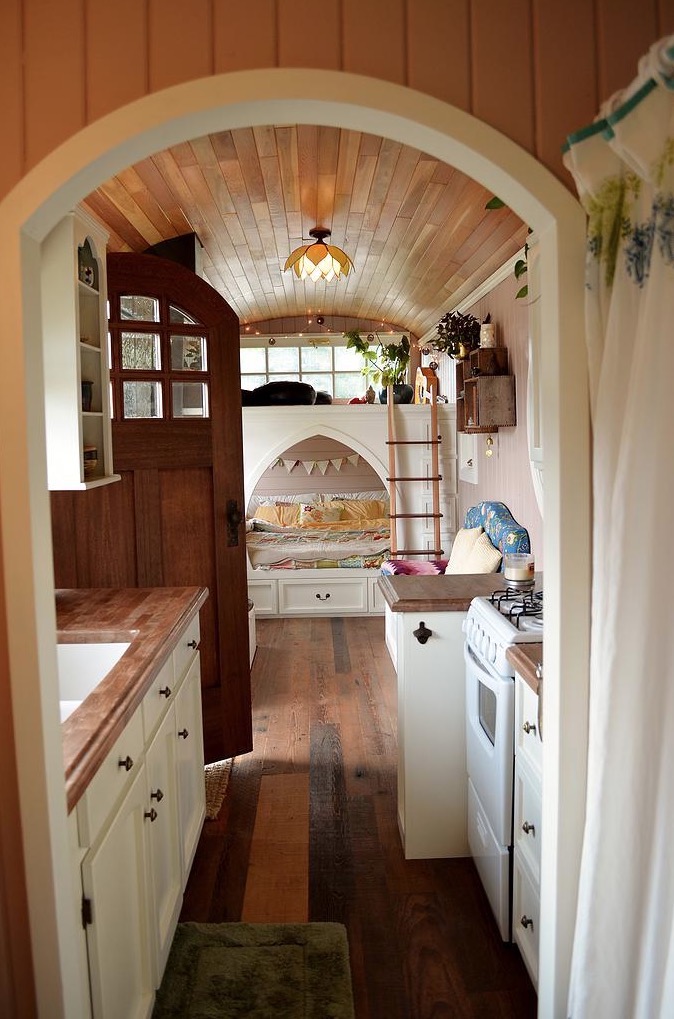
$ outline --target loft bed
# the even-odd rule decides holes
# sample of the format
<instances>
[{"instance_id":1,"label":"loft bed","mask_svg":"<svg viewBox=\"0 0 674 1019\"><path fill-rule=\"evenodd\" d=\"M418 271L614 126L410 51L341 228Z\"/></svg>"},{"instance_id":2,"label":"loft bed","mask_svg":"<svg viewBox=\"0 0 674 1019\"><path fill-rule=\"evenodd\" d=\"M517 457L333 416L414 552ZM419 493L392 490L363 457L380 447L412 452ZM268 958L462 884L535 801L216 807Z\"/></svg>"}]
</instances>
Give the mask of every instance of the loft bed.
<instances>
[{"instance_id":1,"label":"loft bed","mask_svg":"<svg viewBox=\"0 0 674 1019\"><path fill-rule=\"evenodd\" d=\"M378 587L382 564L389 556L389 499L386 407L381 405L332 405L258 407L248 406L243 408L243 438L249 597L254 603L256 616L382 614L385 606ZM445 518L451 530L456 493L454 407L442 407L448 462L446 466ZM424 408L412 405L395 409L407 433L425 437L427 418ZM424 446L413 446L415 458L424 458Z\"/></svg>"}]
</instances>

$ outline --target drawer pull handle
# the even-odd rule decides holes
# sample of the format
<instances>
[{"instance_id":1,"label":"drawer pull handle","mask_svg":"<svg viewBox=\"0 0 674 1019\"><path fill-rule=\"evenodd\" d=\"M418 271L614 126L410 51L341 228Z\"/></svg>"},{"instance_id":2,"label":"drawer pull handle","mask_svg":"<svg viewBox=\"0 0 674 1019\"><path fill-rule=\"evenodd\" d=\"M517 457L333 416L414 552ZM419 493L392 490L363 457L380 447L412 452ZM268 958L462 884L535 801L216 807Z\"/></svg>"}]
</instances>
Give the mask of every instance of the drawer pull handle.
<instances>
[{"instance_id":1,"label":"drawer pull handle","mask_svg":"<svg viewBox=\"0 0 674 1019\"><path fill-rule=\"evenodd\" d=\"M527 721L523 723L522 728L526 734L536 734L537 729L536 724Z\"/></svg>"},{"instance_id":2,"label":"drawer pull handle","mask_svg":"<svg viewBox=\"0 0 674 1019\"><path fill-rule=\"evenodd\" d=\"M134 763L132 758L127 755L125 759L119 759L118 764L119 768L124 768L128 773L132 768Z\"/></svg>"},{"instance_id":3,"label":"drawer pull handle","mask_svg":"<svg viewBox=\"0 0 674 1019\"><path fill-rule=\"evenodd\" d=\"M187 739L189 735L189 731L185 728L186 729L179 730L177 734L180 738Z\"/></svg>"},{"instance_id":4,"label":"drawer pull handle","mask_svg":"<svg viewBox=\"0 0 674 1019\"><path fill-rule=\"evenodd\" d=\"M151 792L150 798L155 800L159 802L163 799L164 795L162 790L159 787L156 792Z\"/></svg>"},{"instance_id":5,"label":"drawer pull handle","mask_svg":"<svg viewBox=\"0 0 674 1019\"><path fill-rule=\"evenodd\" d=\"M171 695L171 691L172 692L170 687L167 686L163 688L160 688L159 692L160 696L164 696L168 699Z\"/></svg>"},{"instance_id":6,"label":"drawer pull handle","mask_svg":"<svg viewBox=\"0 0 674 1019\"><path fill-rule=\"evenodd\" d=\"M523 915L520 920L520 925L526 929L530 927L533 929L534 925L533 919L530 918L525 915Z\"/></svg>"},{"instance_id":7,"label":"drawer pull handle","mask_svg":"<svg viewBox=\"0 0 674 1019\"><path fill-rule=\"evenodd\" d=\"M424 621L421 621L418 628L413 631L413 634L420 644L424 645L432 634L432 630L427 628Z\"/></svg>"},{"instance_id":8,"label":"drawer pull handle","mask_svg":"<svg viewBox=\"0 0 674 1019\"><path fill-rule=\"evenodd\" d=\"M524 821L522 825L522 831L526 834L530 834L535 838L535 825L528 822Z\"/></svg>"},{"instance_id":9,"label":"drawer pull handle","mask_svg":"<svg viewBox=\"0 0 674 1019\"><path fill-rule=\"evenodd\" d=\"M324 601L329 599L330 598L330 594L329 592L325 594L323 594L317 593L315 597L319 600L323 600Z\"/></svg>"},{"instance_id":10,"label":"drawer pull handle","mask_svg":"<svg viewBox=\"0 0 674 1019\"><path fill-rule=\"evenodd\" d=\"M144 811L144 819L149 819L151 823L155 821L158 815L155 809L151 807L150 811Z\"/></svg>"},{"instance_id":11,"label":"drawer pull handle","mask_svg":"<svg viewBox=\"0 0 674 1019\"><path fill-rule=\"evenodd\" d=\"M198 647L198 643L196 640L192 640L187 643L187 647L196 650Z\"/></svg>"}]
</instances>

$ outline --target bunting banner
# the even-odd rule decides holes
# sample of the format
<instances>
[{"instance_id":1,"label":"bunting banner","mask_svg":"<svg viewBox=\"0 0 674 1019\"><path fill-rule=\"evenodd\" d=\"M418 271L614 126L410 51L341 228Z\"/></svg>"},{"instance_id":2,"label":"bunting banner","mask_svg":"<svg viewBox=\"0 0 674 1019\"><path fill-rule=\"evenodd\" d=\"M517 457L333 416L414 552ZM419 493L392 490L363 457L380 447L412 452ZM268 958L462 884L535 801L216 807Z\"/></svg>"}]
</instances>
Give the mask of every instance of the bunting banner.
<instances>
[{"instance_id":1,"label":"bunting banner","mask_svg":"<svg viewBox=\"0 0 674 1019\"><path fill-rule=\"evenodd\" d=\"M317 468L323 476L331 465L336 472L340 472L346 464L356 467L361 458L359 454L355 453L345 457L332 458L325 460L308 460L306 461L294 459L278 458L270 465L270 470L279 467L283 467L289 475L297 466L302 467L305 472L309 475Z\"/></svg>"}]
</instances>

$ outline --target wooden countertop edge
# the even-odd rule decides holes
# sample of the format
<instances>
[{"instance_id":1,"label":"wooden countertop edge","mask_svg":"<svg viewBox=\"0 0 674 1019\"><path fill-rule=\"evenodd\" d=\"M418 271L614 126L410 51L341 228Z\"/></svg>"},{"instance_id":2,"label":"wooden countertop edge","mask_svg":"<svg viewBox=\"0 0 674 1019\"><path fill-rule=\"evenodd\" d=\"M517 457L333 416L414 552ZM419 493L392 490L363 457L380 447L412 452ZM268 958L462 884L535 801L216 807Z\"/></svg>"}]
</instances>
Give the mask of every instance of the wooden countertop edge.
<instances>
[{"instance_id":1,"label":"wooden countertop edge","mask_svg":"<svg viewBox=\"0 0 674 1019\"><path fill-rule=\"evenodd\" d=\"M419 575L412 576L383 574L379 578L379 586L387 605L392 612L418 612L447 611L466 612L475 596L489 596L496 590L503 588L505 582L502 573L489 574Z\"/></svg>"},{"instance_id":2,"label":"wooden countertop edge","mask_svg":"<svg viewBox=\"0 0 674 1019\"><path fill-rule=\"evenodd\" d=\"M526 643L513 645L507 649L506 656L508 661L532 690L538 696L540 680L536 674L536 666L543 663L543 643Z\"/></svg>"},{"instance_id":3,"label":"wooden countertop edge","mask_svg":"<svg viewBox=\"0 0 674 1019\"><path fill-rule=\"evenodd\" d=\"M206 587L186 588L129 589L129 601L134 600L136 612L129 611L127 621L122 619L125 601L125 591L110 589L107 600L118 608L114 626L96 625L95 608L89 616L86 606L86 591L78 589L77 596L82 601L81 618L74 613L63 628L59 628L59 595L69 592L57 592L57 640L74 641L100 640L102 635L108 640L130 640L131 646L99 685L61 726L68 813L74 808L97 770L141 702L152 681L170 656L190 618L205 602L209 593ZM138 617L137 609L139 596L144 596L142 603L146 611ZM142 623L150 612L151 621Z\"/></svg>"}]
</instances>

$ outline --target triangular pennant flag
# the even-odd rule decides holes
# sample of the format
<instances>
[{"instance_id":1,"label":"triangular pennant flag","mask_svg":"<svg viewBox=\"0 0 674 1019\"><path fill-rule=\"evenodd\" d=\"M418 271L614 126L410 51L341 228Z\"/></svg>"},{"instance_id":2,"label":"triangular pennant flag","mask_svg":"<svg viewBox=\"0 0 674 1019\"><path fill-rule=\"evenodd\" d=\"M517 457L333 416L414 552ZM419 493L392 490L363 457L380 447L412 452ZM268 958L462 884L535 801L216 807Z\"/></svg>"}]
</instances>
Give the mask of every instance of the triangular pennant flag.
<instances>
[{"instance_id":1,"label":"triangular pennant flag","mask_svg":"<svg viewBox=\"0 0 674 1019\"><path fill-rule=\"evenodd\" d=\"M281 462L289 475L298 462L299 461L293 460L289 460L283 459Z\"/></svg>"},{"instance_id":2,"label":"triangular pennant flag","mask_svg":"<svg viewBox=\"0 0 674 1019\"><path fill-rule=\"evenodd\" d=\"M347 457L348 462L354 466L358 466L357 465L360 459L360 455L356 453Z\"/></svg>"},{"instance_id":3,"label":"triangular pennant flag","mask_svg":"<svg viewBox=\"0 0 674 1019\"><path fill-rule=\"evenodd\" d=\"M320 461L316 461L316 465L324 476L325 474L330 462L329 460L324 460Z\"/></svg>"},{"instance_id":4,"label":"triangular pennant flag","mask_svg":"<svg viewBox=\"0 0 674 1019\"><path fill-rule=\"evenodd\" d=\"M329 462L334 468L338 473L341 469L342 465L345 461L341 458L338 459L331 459Z\"/></svg>"}]
</instances>

